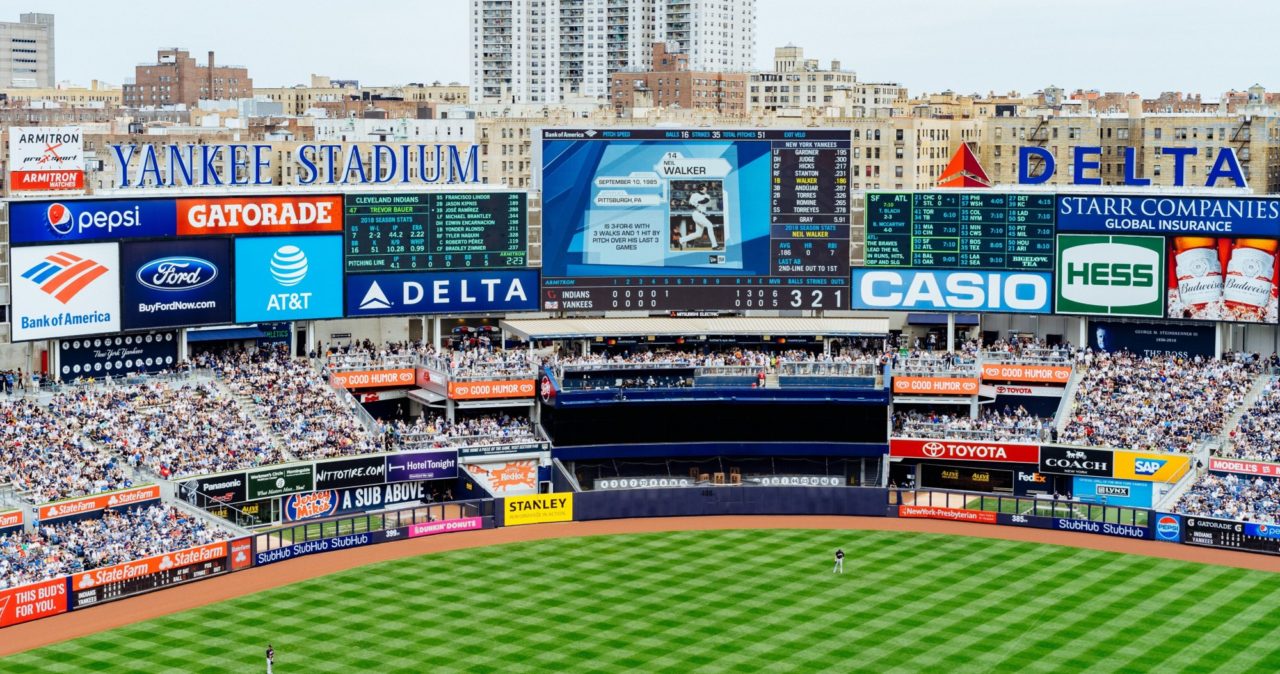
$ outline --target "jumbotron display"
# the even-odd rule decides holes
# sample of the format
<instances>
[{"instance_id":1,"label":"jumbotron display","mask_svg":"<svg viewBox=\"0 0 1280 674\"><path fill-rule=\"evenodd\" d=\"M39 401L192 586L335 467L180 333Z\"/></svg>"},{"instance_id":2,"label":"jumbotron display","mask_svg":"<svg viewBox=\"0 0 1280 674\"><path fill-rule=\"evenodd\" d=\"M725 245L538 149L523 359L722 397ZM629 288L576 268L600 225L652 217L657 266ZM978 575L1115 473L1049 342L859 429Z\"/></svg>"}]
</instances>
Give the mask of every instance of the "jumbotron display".
<instances>
[{"instance_id":1,"label":"jumbotron display","mask_svg":"<svg viewBox=\"0 0 1280 674\"><path fill-rule=\"evenodd\" d=\"M544 270L542 308L549 311L656 310L838 309L849 307L850 171L850 133L846 130L550 130L542 135Z\"/></svg>"},{"instance_id":2,"label":"jumbotron display","mask_svg":"<svg viewBox=\"0 0 1280 674\"><path fill-rule=\"evenodd\" d=\"M345 196L346 273L398 272L428 270L520 268L526 266L526 194L522 192L443 192L439 193L349 194Z\"/></svg>"},{"instance_id":3,"label":"jumbotron display","mask_svg":"<svg viewBox=\"0 0 1280 674\"><path fill-rule=\"evenodd\" d=\"M1049 194L961 193L920 192L916 193L868 193L866 209L866 267L901 267L1012 271L1054 271L1055 195Z\"/></svg>"}]
</instances>

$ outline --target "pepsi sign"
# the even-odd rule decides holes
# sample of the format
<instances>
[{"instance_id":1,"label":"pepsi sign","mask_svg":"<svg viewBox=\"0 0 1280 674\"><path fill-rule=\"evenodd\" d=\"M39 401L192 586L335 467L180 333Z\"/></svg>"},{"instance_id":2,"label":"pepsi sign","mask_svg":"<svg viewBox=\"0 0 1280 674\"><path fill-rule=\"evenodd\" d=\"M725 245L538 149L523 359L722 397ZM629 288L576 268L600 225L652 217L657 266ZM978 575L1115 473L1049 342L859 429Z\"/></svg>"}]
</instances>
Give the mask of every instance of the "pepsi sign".
<instances>
[{"instance_id":1,"label":"pepsi sign","mask_svg":"<svg viewBox=\"0 0 1280 674\"><path fill-rule=\"evenodd\" d=\"M1155 528L1155 539L1168 542L1181 542L1181 519L1179 515L1163 513L1158 513L1156 517Z\"/></svg>"},{"instance_id":2,"label":"pepsi sign","mask_svg":"<svg viewBox=\"0 0 1280 674\"><path fill-rule=\"evenodd\" d=\"M10 241L15 245L57 242L170 237L176 235L177 219L176 202L172 199L140 200L122 199L57 200L53 201L16 201L10 203Z\"/></svg>"},{"instance_id":3,"label":"pepsi sign","mask_svg":"<svg viewBox=\"0 0 1280 674\"><path fill-rule=\"evenodd\" d=\"M163 327L176 327L233 323L231 256L231 242L223 239L125 243L121 245L123 320L125 330Z\"/></svg>"}]
</instances>

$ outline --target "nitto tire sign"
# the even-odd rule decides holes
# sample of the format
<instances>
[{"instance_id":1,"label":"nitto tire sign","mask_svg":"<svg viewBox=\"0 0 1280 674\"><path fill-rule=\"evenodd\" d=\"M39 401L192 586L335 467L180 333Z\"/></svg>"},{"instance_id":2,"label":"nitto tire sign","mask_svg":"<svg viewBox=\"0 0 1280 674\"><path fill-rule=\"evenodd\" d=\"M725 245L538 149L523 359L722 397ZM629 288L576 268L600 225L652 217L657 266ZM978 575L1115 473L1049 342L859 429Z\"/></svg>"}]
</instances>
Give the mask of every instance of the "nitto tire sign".
<instances>
[{"instance_id":1,"label":"nitto tire sign","mask_svg":"<svg viewBox=\"0 0 1280 674\"><path fill-rule=\"evenodd\" d=\"M317 491L386 483L386 463L382 456L317 462L314 487Z\"/></svg>"},{"instance_id":2,"label":"nitto tire sign","mask_svg":"<svg viewBox=\"0 0 1280 674\"><path fill-rule=\"evenodd\" d=\"M1087 235L1063 234L1058 236L1058 252L1056 312L1060 314L1159 317L1164 315L1165 240L1161 237Z\"/></svg>"},{"instance_id":3,"label":"nitto tire sign","mask_svg":"<svg viewBox=\"0 0 1280 674\"><path fill-rule=\"evenodd\" d=\"M1113 477L1114 454L1109 450L1104 450L1065 446L1041 446L1040 451L1040 472L1049 474L1090 476L1097 477Z\"/></svg>"}]
</instances>

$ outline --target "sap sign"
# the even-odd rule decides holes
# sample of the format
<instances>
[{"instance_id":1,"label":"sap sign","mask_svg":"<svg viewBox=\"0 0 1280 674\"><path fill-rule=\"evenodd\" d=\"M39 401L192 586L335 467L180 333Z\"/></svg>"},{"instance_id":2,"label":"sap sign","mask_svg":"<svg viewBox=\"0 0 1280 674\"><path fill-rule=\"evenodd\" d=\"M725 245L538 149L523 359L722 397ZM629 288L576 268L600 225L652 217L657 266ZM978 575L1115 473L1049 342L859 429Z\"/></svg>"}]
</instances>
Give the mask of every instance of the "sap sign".
<instances>
[{"instance_id":1,"label":"sap sign","mask_svg":"<svg viewBox=\"0 0 1280 674\"><path fill-rule=\"evenodd\" d=\"M230 240L206 240L135 242L121 244L122 318L126 330L147 328L207 325L233 322Z\"/></svg>"},{"instance_id":2,"label":"sap sign","mask_svg":"<svg viewBox=\"0 0 1280 674\"><path fill-rule=\"evenodd\" d=\"M1018 180L1020 184L1039 184L1048 182L1054 175L1056 168L1054 155L1044 148L1029 146L1019 147ZM1226 179L1232 181L1234 187L1248 187L1247 181L1232 147L1224 146L1219 151L1211 168L1206 172L1204 184L1194 186L1213 187L1221 180ZM1098 146L1080 146L1072 148L1073 172L1071 182L1076 185L1102 185L1101 177L1085 177L1085 171L1101 169L1102 148ZM1173 186L1186 186L1186 165L1189 157L1197 157L1200 148L1188 147L1166 147L1159 150L1164 157L1174 157ZM1124 159L1124 184L1132 186L1151 186L1151 179L1135 176L1135 169L1137 165L1136 148L1125 148ZM1034 156L1043 163L1043 170L1036 175L1030 175Z\"/></svg>"},{"instance_id":3,"label":"sap sign","mask_svg":"<svg viewBox=\"0 0 1280 674\"><path fill-rule=\"evenodd\" d=\"M539 278L537 270L460 272L459 271L354 275L348 276L346 292L346 316L362 316L409 314L415 315L441 313L533 311L537 309Z\"/></svg>"},{"instance_id":4,"label":"sap sign","mask_svg":"<svg viewBox=\"0 0 1280 674\"><path fill-rule=\"evenodd\" d=\"M342 317L342 236L297 236L286 237L239 238L235 240L235 311L237 323L334 318Z\"/></svg>"},{"instance_id":5,"label":"sap sign","mask_svg":"<svg viewBox=\"0 0 1280 674\"><path fill-rule=\"evenodd\" d=\"M1047 273L955 271L883 270L856 269L853 273L852 308L866 310L954 311L963 310L1020 313L1049 313L1051 309L1051 275Z\"/></svg>"},{"instance_id":6,"label":"sap sign","mask_svg":"<svg viewBox=\"0 0 1280 674\"><path fill-rule=\"evenodd\" d=\"M173 199L145 200L62 200L49 202L21 201L9 202L11 242L16 245L35 243L88 241L95 240L174 236L176 229L176 205Z\"/></svg>"}]
</instances>

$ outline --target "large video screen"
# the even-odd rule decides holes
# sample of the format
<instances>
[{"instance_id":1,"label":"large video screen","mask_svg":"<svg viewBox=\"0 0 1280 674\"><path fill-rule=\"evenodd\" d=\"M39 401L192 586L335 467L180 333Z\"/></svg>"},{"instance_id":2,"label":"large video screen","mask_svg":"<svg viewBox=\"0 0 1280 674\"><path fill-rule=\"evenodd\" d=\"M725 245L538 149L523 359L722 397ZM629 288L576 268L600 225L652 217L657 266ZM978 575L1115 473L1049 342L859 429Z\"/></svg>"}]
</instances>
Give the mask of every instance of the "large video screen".
<instances>
[{"instance_id":1,"label":"large video screen","mask_svg":"<svg viewBox=\"0 0 1280 674\"><path fill-rule=\"evenodd\" d=\"M833 130L545 130L541 141L543 202L543 309L552 311L810 309L836 309L849 307L849 188L850 132Z\"/></svg>"}]
</instances>

